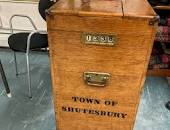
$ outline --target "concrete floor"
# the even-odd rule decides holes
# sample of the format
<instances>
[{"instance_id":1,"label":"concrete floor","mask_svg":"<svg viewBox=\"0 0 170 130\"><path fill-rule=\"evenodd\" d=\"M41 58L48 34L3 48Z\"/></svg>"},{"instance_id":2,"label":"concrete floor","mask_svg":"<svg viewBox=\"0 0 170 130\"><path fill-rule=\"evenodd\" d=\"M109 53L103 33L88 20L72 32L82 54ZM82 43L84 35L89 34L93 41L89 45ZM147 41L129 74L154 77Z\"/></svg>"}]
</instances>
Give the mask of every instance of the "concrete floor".
<instances>
[{"instance_id":1,"label":"concrete floor","mask_svg":"<svg viewBox=\"0 0 170 130\"><path fill-rule=\"evenodd\" d=\"M51 81L49 67L48 57L47 53L34 53L30 56L31 62L31 71L32 81L33 97L31 101L28 97L28 89L25 70L26 70L25 65L25 59L24 55L21 54L23 53L17 53L19 71L20 75L16 78L13 59L13 54L11 51L5 50L0 50L0 58L2 62L11 91L12 95L12 98L7 98L4 89L1 78L0 79L0 130L55 130L55 118L54 114L53 103L51 95Z\"/></svg>"},{"instance_id":2,"label":"concrete floor","mask_svg":"<svg viewBox=\"0 0 170 130\"><path fill-rule=\"evenodd\" d=\"M24 55L21 53L17 53L18 62L20 75L17 78L15 74L13 55L12 51L5 49L0 49L0 58L3 64L6 75L12 94L12 98L8 98L5 93L3 83L0 76L0 130L55 130L55 119L54 114L53 103L51 93L51 82L49 62L49 58L47 53L39 52L33 52L30 57L31 61L31 73L32 79L33 99L31 100L27 97L28 91L27 83L25 69L26 71L25 63L26 63ZM147 77L144 88L140 103L134 130L170 130L170 111L165 108L164 106L167 101L170 100L170 88L166 78L156 77Z\"/></svg>"}]
</instances>

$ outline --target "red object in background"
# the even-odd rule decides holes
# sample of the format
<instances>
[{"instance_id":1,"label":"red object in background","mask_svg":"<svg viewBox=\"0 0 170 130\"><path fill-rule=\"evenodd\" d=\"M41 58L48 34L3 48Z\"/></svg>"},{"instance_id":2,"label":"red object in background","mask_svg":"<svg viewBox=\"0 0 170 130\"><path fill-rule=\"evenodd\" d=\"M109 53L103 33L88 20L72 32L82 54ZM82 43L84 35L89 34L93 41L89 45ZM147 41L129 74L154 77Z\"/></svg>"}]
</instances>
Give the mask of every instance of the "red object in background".
<instances>
[{"instance_id":1,"label":"red object in background","mask_svg":"<svg viewBox=\"0 0 170 130\"><path fill-rule=\"evenodd\" d=\"M167 21L167 26L170 26L170 16Z\"/></svg>"},{"instance_id":2,"label":"red object in background","mask_svg":"<svg viewBox=\"0 0 170 130\"><path fill-rule=\"evenodd\" d=\"M155 41L165 42L169 42L170 38L169 36L170 34L170 27L168 26L159 26L158 31L155 38ZM170 22L170 21L169 20L169 22Z\"/></svg>"},{"instance_id":3,"label":"red object in background","mask_svg":"<svg viewBox=\"0 0 170 130\"><path fill-rule=\"evenodd\" d=\"M168 35L169 31L169 30L168 26L162 26L162 34L164 35Z\"/></svg>"},{"instance_id":4,"label":"red object in background","mask_svg":"<svg viewBox=\"0 0 170 130\"><path fill-rule=\"evenodd\" d=\"M161 57L163 63L168 63L170 60L169 61L169 56L165 54L162 54Z\"/></svg>"}]
</instances>

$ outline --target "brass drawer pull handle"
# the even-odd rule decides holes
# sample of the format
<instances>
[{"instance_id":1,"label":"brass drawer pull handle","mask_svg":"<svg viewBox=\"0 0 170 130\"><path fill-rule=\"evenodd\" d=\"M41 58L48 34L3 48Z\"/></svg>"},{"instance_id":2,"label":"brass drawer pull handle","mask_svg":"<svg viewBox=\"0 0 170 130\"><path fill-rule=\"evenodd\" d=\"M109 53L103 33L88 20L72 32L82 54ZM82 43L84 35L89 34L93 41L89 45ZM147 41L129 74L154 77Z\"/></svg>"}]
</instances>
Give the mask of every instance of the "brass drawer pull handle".
<instances>
[{"instance_id":1,"label":"brass drawer pull handle","mask_svg":"<svg viewBox=\"0 0 170 130\"><path fill-rule=\"evenodd\" d=\"M107 85L108 81L110 78L110 74L108 73L92 72L84 72L84 80L87 85L96 86L103 87Z\"/></svg>"}]
</instances>

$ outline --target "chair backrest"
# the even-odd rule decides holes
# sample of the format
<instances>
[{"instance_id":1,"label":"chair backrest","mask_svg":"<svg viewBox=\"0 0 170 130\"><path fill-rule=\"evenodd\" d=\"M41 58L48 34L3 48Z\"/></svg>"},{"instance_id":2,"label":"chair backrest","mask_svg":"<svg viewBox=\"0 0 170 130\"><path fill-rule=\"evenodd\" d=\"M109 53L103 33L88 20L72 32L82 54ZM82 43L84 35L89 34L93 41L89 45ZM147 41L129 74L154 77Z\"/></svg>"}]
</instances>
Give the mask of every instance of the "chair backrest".
<instances>
[{"instance_id":1,"label":"chair backrest","mask_svg":"<svg viewBox=\"0 0 170 130\"><path fill-rule=\"evenodd\" d=\"M59 0L39 0L39 7L38 5L39 12L43 19L46 21L46 19L45 10L50 8L53 4L58 1ZM54 1L55 1L55 2L54 2Z\"/></svg>"}]
</instances>

